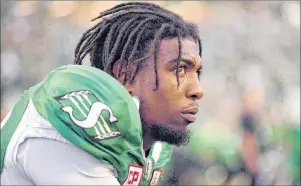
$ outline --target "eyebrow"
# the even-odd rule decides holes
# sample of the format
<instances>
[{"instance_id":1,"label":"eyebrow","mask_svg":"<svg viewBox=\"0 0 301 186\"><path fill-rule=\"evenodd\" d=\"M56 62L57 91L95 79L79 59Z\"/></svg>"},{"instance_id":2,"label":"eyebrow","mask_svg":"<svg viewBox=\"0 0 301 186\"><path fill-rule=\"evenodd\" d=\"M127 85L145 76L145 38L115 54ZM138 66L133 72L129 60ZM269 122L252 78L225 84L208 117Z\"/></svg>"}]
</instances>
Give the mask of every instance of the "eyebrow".
<instances>
[{"instance_id":1,"label":"eyebrow","mask_svg":"<svg viewBox=\"0 0 301 186\"><path fill-rule=\"evenodd\" d=\"M180 57L180 62L184 62L190 66L195 67L197 62L189 59L181 58ZM178 60L178 58L176 58L171 60L167 63L176 63ZM201 63L199 63L200 65L201 66L197 69L202 69L203 67Z\"/></svg>"}]
</instances>

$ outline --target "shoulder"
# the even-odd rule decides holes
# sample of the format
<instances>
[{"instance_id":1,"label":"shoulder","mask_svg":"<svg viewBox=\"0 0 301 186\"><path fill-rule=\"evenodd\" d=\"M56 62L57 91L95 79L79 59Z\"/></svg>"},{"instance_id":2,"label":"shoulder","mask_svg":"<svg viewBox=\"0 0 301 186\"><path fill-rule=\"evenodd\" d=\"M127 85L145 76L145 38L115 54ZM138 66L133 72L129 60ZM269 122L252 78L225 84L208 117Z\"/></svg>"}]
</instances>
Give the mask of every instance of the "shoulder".
<instances>
[{"instance_id":1,"label":"shoulder","mask_svg":"<svg viewBox=\"0 0 301 186\"><path fill-rule=\"evenodd\" d=\"M98 184L105 182L109 184L119 184L115 168L111 165L105 164L101 162L83 150L69 144L49 139L33 138L25 141L20 148L20 155L18 156L18 160L25 169L24 170L37 185L72 185L76 181L77 184L83 184L87 185Z\"/></svg>"},{"instance_id":2,"label":"shoulder","mask_svg":"<svg viewBox=\"0 0 301 186\"><path fill-rule=\"evenodd\" d=\"M132 97L123 85L110 75L99 69L90 66L82 65L67 65L56 69L49 73L49 74L40 85L33 94L33 101L36 108L42 113L39 113L48 119L58 118L58 117L66 123L78 125L84 123L80 121L86 121L85 125L88 127L89 122L91 126L100 123L117 123L118 127L130 127L127 125L131 124L133 128L141 127L139 111L135 102ZM50 121L56 126L57 121Z\"/></svg>"},{"instance_id":3,"label":"shoulder","mask_svg":"<svg viewBox=\"0 0 301 186\"><path fill-rule=\"evenodd\" d=\"M134 100L122 84L108 74L96 68L88 66L68 65L53 70L45 79L34 93L32 99L35 107L41 115L49 121L63 137L73 144L87 151L91 154L100 159L112 159L112 153L106 153L111 151L115 154L114 159L119 159L124 156L124 160L131 161L126 152L130 150L135 150L140 157L142 136L141 123L139 111Z\"/></svg>"},{"instance_id":4,"label":"shoulder","mask_svg":"<svg viewBox=\"0 0 301 186\"><path fill-rule=\"evenodd\" d=\"M32 94L36 106L39 102L48 103L46 104L52 103L51 107L55 107L59 102L60 106L69 101L73 102L76 101L80 102L86 99L91 106L94 102L99 102L108 106L118 105L118 110L122 110L131 109L136 109L137 107L131 96L122 84L119 83L115 78L103 71L99 69L90 66L84 65L67 65L58 68L50 72L47 76L38 86ZM101 105L98 103L96 103L96 105Z\"/></svg>"}]
</instances>

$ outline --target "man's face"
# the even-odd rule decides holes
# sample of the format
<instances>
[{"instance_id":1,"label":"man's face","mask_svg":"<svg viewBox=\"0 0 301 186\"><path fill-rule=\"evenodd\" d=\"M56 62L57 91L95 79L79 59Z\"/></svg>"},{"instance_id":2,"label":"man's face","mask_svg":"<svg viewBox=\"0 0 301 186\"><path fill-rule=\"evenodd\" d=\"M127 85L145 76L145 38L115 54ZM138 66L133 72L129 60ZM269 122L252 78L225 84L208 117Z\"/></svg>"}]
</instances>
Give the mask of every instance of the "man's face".
<instances>
[{"instance_id":1,"label":"man's face","mask_svg":"<svg viewBox=\"0 0 301 186\"><path fill-rule=\"evenodd\" d=\"M154 68L154 56L147 59L142 68L138 73L132 86L133 95L138 96L141 102L140 109L140 113L143 124L144 134L147 133L155 140L165 141L169 143L179 145L186 142L188 137L188 131L186 127L191 123L195 121L195 116L198 109L197 100L202 98L203 92L200 85L199 74L201 67L201 58L199 55L199 48L195 41L189 38L182 39L182 59L179 65L179 87L177 80L176 73L178 54L178 41L176 37L172 39L165 39L161 41L157 61L157 65L159 85L157 90L155 92L156 82Z\"/></svg>"}]
</instances>

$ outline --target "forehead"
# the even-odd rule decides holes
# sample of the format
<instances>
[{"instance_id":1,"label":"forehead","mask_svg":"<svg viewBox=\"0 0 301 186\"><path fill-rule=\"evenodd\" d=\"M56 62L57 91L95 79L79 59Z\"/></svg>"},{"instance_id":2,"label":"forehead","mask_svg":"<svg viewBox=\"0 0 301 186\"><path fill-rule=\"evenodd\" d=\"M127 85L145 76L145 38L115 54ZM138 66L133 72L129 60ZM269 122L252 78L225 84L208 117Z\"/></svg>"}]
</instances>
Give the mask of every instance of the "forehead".
<instances>
[{"instance_id":1,"label":"forehead","mask_svg":"<svg viewBox=\"0 0 301 186\"><path fill-rule=\"evenodd\" d=\"M165 39L160 42L160 47L159 54L161 58L169 59L173 58L173 59L178 57L179 45L178 40L177 38L173 38L171 39ZM181 45L182 57L186 57L201 62L201 57L199 54L199 47L197 43L191 38L181 38Z\"/></svg>"}]
</instances>

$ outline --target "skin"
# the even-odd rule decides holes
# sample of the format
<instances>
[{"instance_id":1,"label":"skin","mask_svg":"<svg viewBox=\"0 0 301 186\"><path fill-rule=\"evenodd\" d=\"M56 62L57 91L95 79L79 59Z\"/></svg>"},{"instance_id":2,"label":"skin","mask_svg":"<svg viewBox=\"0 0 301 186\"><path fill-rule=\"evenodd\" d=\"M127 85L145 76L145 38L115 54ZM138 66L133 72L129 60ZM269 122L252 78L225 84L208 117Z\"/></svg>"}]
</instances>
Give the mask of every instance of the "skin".
<instances>
[{"instance_id":1,"label":"skin","mask_svg":"<svg viewBox=\"0 0 301 186\"><path fill-rule=\"evenodd\" d=\"M159 86L157 90L154 90L156 86L154 67L154 56L149 57L145 62L143 66L137 74L133 83L131 84L127 83L125 86L132 95L139 97L141 103L140 106L140 115L144 122L143 125L150 125L150 123L160 125L164 125L175 131L180 131L184 132L188 131L187 127L190 122L184 119L181 114L186 108L198 105L195 102L203 97L203 93L199 78L199 73L201 69L201 58L199 55L199 51L198 46L192 38L182 38L182 61L180 62L179 75L179 88L178 86L176 76L176 63L175 61L178 57L178 42L177 38L161 40L160 45L157 63ZM149 133L143 134L143 146L144 150L148 150L155 141ZM114 74L117 74L118 65L114 65L113 70ZM121 83L123 79L122 77L118 79ZM129 68L134 71L135 66ZM184 62L185 60L190 62Z\"/></svg>"}]
</instances>

